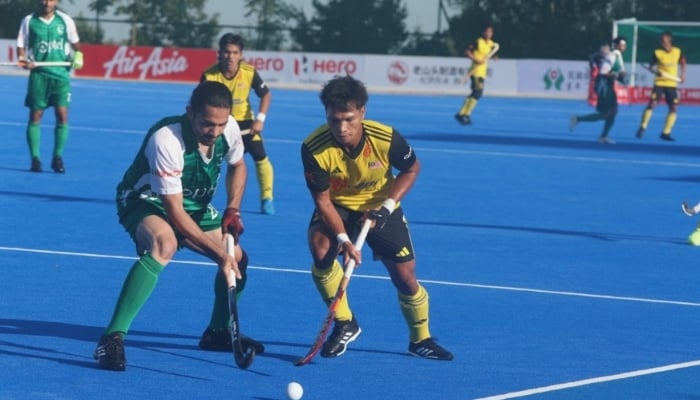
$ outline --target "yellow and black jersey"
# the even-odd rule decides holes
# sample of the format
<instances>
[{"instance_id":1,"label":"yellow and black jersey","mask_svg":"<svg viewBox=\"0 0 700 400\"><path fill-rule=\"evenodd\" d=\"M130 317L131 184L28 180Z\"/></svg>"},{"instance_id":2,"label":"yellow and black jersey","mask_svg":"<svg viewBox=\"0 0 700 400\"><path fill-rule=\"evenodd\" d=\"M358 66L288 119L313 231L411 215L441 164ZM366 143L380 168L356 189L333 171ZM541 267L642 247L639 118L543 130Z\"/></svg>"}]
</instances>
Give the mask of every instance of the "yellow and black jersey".
<instances>
[{"instance_id":1,"label":"yellow and black jersey","mask_svg":"<svg viewBox=\"0 0 700 400\"><path fill-rule=\"evenodd\" d=\"M487 74L488 65L488 55L492 50L497 43L490 39L487 39L480 37L468 47L473 53L474 57L478 59L484 60L484 63L480 64L473 63L471 67L472 76L477 77L486 78Z\"/></svg>"},{"instance_id":2,"label":"yellow and black jersey","mask_svg":"<svg viewBox=\"0 0 700 400\"><path fill-rule=\"evenodd\" d=\"M242 61L239 65L239 69L233 78L229 79L224 76L217 63L206 69L201 75L200 82L209 81L214 81L222 83L227 87L232 94L233 98L233 105L231 114L237 122L248 121L252 121L254 118L253 111L249 101L250 92L253 90L259 98L263 96L270 91L265 83L251 64Z\"/></svg>"},{"instance_id":3,"label":"yellow and black jersey","mask_svg":"<svg viewBox=\"0 0 700 400\"><path fill-rule=\"evenodd\" d=\"M673 46L670 51L668 51L661 47L654 50L651 56L650 66L657 66L661 75L655 77L654 86L669 87L678 87L678 82L663 76L666 75L675 77L678 76L678 70L679 64L685 64L686 60L680 48Z\"/></svg>"},{"instance_id":4,"label":"yellow and black jersey","mask_svg":"<svg viewBox=\"0 0 700 400\"><path fill-rule=\"evenodd\" d=\"M375 121L366 120L362 122L364 132L362 140L354 154L348 154L335 139L328 125L324 124L311 133L303 142L301 153L307 187L314 192L330 191L331 201L337 205L355 211L365 211L378 208L387 197L395 179L392 168L402 171L409 169L416 161L416 156L412 148L402 136L391 127Z\"/></svg>"}]
</instances>

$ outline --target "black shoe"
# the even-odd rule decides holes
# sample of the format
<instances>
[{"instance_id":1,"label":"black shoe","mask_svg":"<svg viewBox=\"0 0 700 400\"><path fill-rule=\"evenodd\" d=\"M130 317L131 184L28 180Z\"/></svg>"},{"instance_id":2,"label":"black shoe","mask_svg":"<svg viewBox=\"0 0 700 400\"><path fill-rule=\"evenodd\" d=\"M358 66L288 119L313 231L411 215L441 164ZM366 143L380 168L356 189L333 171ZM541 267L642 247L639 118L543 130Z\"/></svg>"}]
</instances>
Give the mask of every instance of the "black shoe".
<instances>
[{"instance_id":1,"label":"black shoe","mask_svg":"<svg viewBox=\"0 0 700 400\"><path fill-rule=\"evenodd\" d=\"M64 164L62 158L58 156L54 156L51 165L51 167L55 172L60 173L65 173L65 169Z\"/></svg>"},{"instance_id":2,"label":"black shoe","mask_svg":"<svg viewBox=\"0 0 700 400\"><path fill-rule=\"evenodd\" d=\"M124 371L126 362L124 348L123 338L122 334L116 332L109 335L103 335L99 341L98 345L93 355L102 369L117 371Z\"/></svg>"},{"instance_id":3,"label":"black shoe","mask_svg":"<svg viewBox=\"0 0 700 400\"><path fill-rule=\"evenodd\" d=\"M199 348L208 351L225 351L230 352L232 349L232 345L230 333L228 329L212 329L208 327L203 333L199 343ZM253 339L252 338L241 335L241 340L243 347L251 347L255 349L256 354L263 354L265 350L264 344Z\"/></svg>"},{"instance_id":4,"label":"black shoe","mask_svg":"<svg viewBox=\"0 0 700 400\"><path fill-rule=\"evenodd\" d=\"M409 343L408 353L414 356L429 359L450 361L453 360L453 355L448 351L437 344L433 338L428 338L417 343Z\"/></svg>"},{"instance_id":5,"label":"black shoe","mask_svg":"<svg viewBox=\"0 0 700 400\"><path fill-rule=\"evenodd\" d=\"M472 123L469 115L462 115L458 113L453 117L462 125L471 125L471 123Z\"/></svg>"},{"instance_id":6,"label":"black shoe","mask_svg":"<svg viewBox=\"0 0 700 400\"><path fill-rule=\"evenodd\" d=\"M641 139L643 136L645 129L640 127L635 135L637 139Z\"/></svg>"},{"instance_id":7,"label":"black shoe","mask_svg":"<svg viewBox=\"0 0 700 400\"><path fill-rule=\"evenodd\" d=\"M663 132L660 136L660 139L667 141L675 141L675 139L671 136L670 132L669 134L664 134Z\"/></svg>"},{"instance_id":8,"label":"black shoe","mask_svg":"<svg viewBox=\"0 0 700 400\"><path fill-rule=\"evenodd\" d=\"M37 157L33 157L31 161L31 165L30 170L32 172L42 172L42 167L40 159Z\"/></svg>"},{"instance_id":9,"label":"black shoe","mask_svg":"<svg viewBox=\"0 0 700 400\"><path fill-rule=\"evenodd\" d=\"M321 351L321 356L329 358L342 355L347 349L347 345L356 339L362 331L354 317L349 321L342 321L336 320L333 330L329 337L324 344Z\"/></svg>"}]
</instances>

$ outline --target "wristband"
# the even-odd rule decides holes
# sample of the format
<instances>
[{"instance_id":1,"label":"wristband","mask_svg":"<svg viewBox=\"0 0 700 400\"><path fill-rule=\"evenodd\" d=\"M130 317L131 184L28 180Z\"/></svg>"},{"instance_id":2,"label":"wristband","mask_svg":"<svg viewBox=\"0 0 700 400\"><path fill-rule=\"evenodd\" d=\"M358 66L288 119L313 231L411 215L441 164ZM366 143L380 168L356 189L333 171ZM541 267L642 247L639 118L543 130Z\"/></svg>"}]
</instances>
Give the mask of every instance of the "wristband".
<instances>
[{"instance_id":1,"label":"wristband","mask_svg":"<svg viewBox=\"0 0 700 400\"><path fill-rule=\"evenodd\" d=\"M261 122L265 122L266 116L266 114L261 112L259 112L256 117L256 120Z\"/></svg>"},{"instance_id":2,"label":"wristband","mask_svg":"<svg viewBox=\"0 0 700 400\"><path fill-rule=\"evenodd\" d=\"M382 204L381 207L383 207L387 209L392 214L395 209L396 205L396 201L391 198L387 198Z\"/></svg>"},{"instance_id":3,"label":"wristband","mask_svg":"<svg viewBox=\"0 0 700 400\"><path fill-rule=\"evenodd\" d=\"M349 242L350 242L350 240L349 236L345 233L339 233L341 234L337 234L336 238L340 246L341 244L341 247L344 243Z\"/></svg>"}]
</instances>

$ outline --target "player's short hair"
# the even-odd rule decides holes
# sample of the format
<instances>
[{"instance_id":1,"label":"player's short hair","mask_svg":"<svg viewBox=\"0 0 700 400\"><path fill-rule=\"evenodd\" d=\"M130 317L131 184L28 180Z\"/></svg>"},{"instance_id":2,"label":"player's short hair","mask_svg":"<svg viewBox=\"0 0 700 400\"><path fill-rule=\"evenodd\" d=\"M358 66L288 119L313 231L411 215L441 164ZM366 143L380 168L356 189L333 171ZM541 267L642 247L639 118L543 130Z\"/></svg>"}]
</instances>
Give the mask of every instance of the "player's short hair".
<instances>
[{"instance_id":1,"label":"player's short hair","mask_svg":"<svg viewBox=\"0 0 700 400\"><path fill-rule=\"evenodd\" d=\"M202 113L207 106L218 108L226 108L230 110L233 104L233 100L229 89L222 83L214 81L203 81L193 91L189 103L191 108L194 113Z\"/></svg>"},{"instance_id":2,"label":"player's short hair","mask_svg":"<svg viewBox=\"0 0 700 400\"><path fill-rule=\"evenodd\" d=\"M673 35L671 31L664 31L663 33L662 31L661 37L668 36L666 37L673 38Z\"/></svg>"},{"instance_id":3,"label":"player's short hair","mask_svg":"<svg viewBox=\"0 0 700 400\"><path fill-rule=\"evenodd\" d=\"M484 23L481 28L481 32L483 32L490 28L493 29L494 27L492 23L490 22L486 22L488 23Z\"/></svg>"},{"instance_id":4,"label":"player's short hair","mask_svg":"<svg viewBox=\"0 0 700 400\"><path fill-rule=\"evenodd\" d=\"M219 40L219 49L222 49L229 45L234 45L238 46L241 51L244 49L244 43L243 38L239 35L231 33L223 34Z\"/></svg>"},{"instance_id":5,"label":"player's short hair","mask_svg":"<svg viewBox=\"0 0 700 400\"><path fill-rule=\"evenodd\" d=\"M613 43L614 47L617 47L621 44L619 43L625 42L626 44L627 40L626 37L622 36L619 36L613 39Z\"/></svg>"},{"instance_id":6,"label":"player's short hair","mask_svg":"<svg viewBox=\"0 0 700 400\"><path fill-rule=\"evenodd\" d=\"M326 110L342 111L346 111L353 107L359 109L365 106L368 100L368 94L366 88L362 82L348 75L344 76L338 77L332 79L325 84L320 94L320 99Z\"/></svg>"}]
</instances>

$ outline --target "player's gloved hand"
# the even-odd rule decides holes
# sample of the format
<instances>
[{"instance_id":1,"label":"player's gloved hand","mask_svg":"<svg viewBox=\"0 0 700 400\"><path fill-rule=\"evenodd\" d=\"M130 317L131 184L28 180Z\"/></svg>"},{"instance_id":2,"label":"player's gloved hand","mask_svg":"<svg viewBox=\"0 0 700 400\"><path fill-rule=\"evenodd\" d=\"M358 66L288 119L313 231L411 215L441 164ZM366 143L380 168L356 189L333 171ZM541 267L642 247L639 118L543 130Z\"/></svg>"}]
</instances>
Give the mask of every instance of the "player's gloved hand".
<instances>
[{"instance_id":1,"label":"player's gloved hand","mask_svg":"<svg viewBox=\"0 0 700 400\"><path fill-rule=\"evenodd\" d=\"M622 84L625 84L626 78L626 73L623 71L619 71L616 76L616 80Z\"/></svg>"},{"instance_id":2,"label":"player's gloved hand","mask_svg":"<svg viewBox=\"0 0 700 400\"><path fill-rule=\"evenodd\" d=\"M243 223L241 217L240 210L237 208L227 208L224 213L222 221L222 234L228 233L232 234L237 242L238 242L239 235L243 233L244 229Z\"/></svg>"},{"instance_id":3,"label":"player's gloved hand","mask_svg":"<svg viewBox=\"0 0 700 400\"><path fill-rule=\"evenodd\" d=\"M383 229L387 222L391 213L386 207L382 207L377 210L371 210L368 214L368 218L374 220L375 222L374 228L378 230Z\"/></svg>"},{"instance_id":4,"label":"player's gloved hand","mask_svg":"<svg viewBox=\"0 0 700 400\"><path fill-rule=\"evenodd\" d=\"M71 65L71 68L75 70L79 70L83 67L84 63L84 59L82 51L76 51L73 57Z\"/></svg>"},{"instance_id":5,"label":"player's gloved hand","mask_svg":"<svg viewBox=\"0 0 700 400\"><path fill-rule=\"evenodd\" d=\"M389 198L384 201L379 209L372 210L367 213L367 218L371 219L375 221L374 229L380 230L384 228L391 214L395 210L396 203L393 199Z\"/></svg>"}]
</instances>

